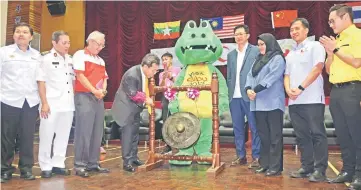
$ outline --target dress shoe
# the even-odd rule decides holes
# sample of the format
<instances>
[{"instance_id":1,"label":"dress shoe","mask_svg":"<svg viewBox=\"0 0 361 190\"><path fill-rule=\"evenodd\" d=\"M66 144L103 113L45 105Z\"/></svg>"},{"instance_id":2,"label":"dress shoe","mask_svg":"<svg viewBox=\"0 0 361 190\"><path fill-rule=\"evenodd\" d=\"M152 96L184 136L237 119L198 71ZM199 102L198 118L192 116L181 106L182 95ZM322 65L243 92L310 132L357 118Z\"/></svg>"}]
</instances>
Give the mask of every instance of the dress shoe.
<instances>
[{"instance_id":1,"label":"dress shoe","mask_svg":"<svg viewBox=\"0 0 361 190\"><path fill-rule=\"evenodd\" d=\"M310 182L322 182L326 180L326 176L324 172L321 172L317 170L316 170L308 177L310 178L308 178Z\"/></svg>"},{"instance_id":2,"label":"dress shoe","mask_svg":"<svg viewBox=\"0 0 361 190\"><path fill-rule=\"evenodd\" d=\"M346 172L343 172L339 174L338 175L335 179L329 180L329 183L340 183L351 182L352 180L352 175L350 175L350 174Z\"/></svg>"},{"instance_id":3,"label":"dress shoe","mask_svg":"<svg viewBox=\"0 0 361 190\"><path fill-rule=\"evenodd\" d=\"M144 164L141 160L138 159L134 161L131 163L137 166L140 166Z\"/></svg>"},{"instance_id":4,"label":"dress shoe","mask_svg":"<svg viewBox=\"0 0 361 190\"><path fill-rule=\"evenodd\" d=\"M33 173L31 172L21 172L20 178L23 178L25 180L35 180L35 176L31 174Z\"/></svg>"},{"instance_id":5,"label":"dress shoe","mask_svg":"<svg viewBox=\"0 0 361 190\"><path fill-rule=\"evenodd\" d=\"M231 166L240 165L246 165L247 163L247 158L245 157L242 158L238 157L236 159L232 161Z\"/></svg>"},{"instance_id":6,"label":"dress shoe","mask_svg":"<svg viewBox=\"0 0 361 190\"><path fill-rule=\"evenodd\" d=\"M261 168L256 169L255 172L256 173L264 173L268 170L265 168L259 167Z\"/></svg>"},{"instance_id":7,"label":"dress shoe","mask_svg":"<svg viewBox=\"0 0 361 190\"><path fill-rule=\"evenodd\" d=\"M355 177L353 181L351 183L349 187L349 189L354 190L361 190L361 177Z\"/></svg>"},{"instance_id":8,"label":"dress shoe","mask_svg":"<svg viewBox=\"0 0 361 190\"><path fill-rule=\"evenodd\" d=\"M89 175L88 172L84 169L79 169L77 170L76 168L75 172L76 170L75 174L78 176L83 177L85 178L90 176Z\"/></svg>"},{"instance_id":9,"label":"dress shoe","mask_svg":"<svg viewBox=\"0 0 361 190\"><path fill-rule=\"evenodd\" d=\"M65 168L63 168L53 167L52 169L52 173L58 174L59 175L63 175L67 176L70 175L70 170L69 170Z\"/></svg>"},{"instance_id":10,"label":"dress shoe","mask_svg":"<svg viewBox=\"0 0 361 190\"><path fill-rule=\"evenodd\" d=\"M135 169L132 165L128 164L126 165L124 165L123 168L124 171L133 172L135 172Z\"/></svg>"},{"instance_id":11,"label":"dress shoe","mask_svg":"<svg viewBox=\"0 0 361 190\"><path fill-rule=\"evenodd\" d=\"M310 176L313 172L312 170L305 170L304 168L300 168L299 170L292 172L291 171L290 177L295 178L305 178Z\"/></svg>"},{"instance_id":12,"label":"dress shoe","mask_svg":"<svg viewBox=\"0 0 361 190\"><path fill-rule=\"evenodd\" d=\"M3 173L1 176L1 183L4 183L12 179L12 173Z\"/></svg>"},{"instance_id":13,"label":"dress shoe","mask_svg":"<svg viewBox=\"0 0 361 190\"><path fill-rule=\"evenodd\" d=\"M52 171L48 170L46 171L42 171L41 173L41 177L44 178L51 178L52 176Z\"/></svg>"},{"instance_id":14,"label":"dress shoe","mask_svg":"<svg viewBox=\"0 0 361 190\"><path fill-rule=\"evenodd\" d=\"M103 168L99 166L98 166L94 168L88 168L85 170L90 171L101 173L108 173L111 171L107 168Z\"/></svg>"},{"instance_id":15,"label":"dress shoe","mask_svg":"<svg viewBox=\"0 0 361 190\"><path fill-rule=\"evenodd\" d=\"M281 175L282 172L281 171L267 170L265 174L265 176L276 176Z\"/></svg>"},{"instance_id":16,"label":"dress shoe","mask_svg":"<svg viewBox=\"0 0 361 190\"><path fill-rule=\"evenodd\" d=\"M255 168L259 168L260 167L259 160L260 159L253 159L252 163L247 167L250 169Z\"/></svg>"}]
</instances>

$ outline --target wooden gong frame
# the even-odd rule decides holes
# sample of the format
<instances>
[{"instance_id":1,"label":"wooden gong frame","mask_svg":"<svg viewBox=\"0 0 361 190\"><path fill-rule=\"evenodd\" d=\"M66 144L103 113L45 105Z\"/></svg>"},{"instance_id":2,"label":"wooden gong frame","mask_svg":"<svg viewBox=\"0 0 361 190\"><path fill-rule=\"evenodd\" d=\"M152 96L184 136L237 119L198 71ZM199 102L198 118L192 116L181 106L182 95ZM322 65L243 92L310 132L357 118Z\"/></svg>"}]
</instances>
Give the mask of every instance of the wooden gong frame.
<instances>
[{"instance_id":1,"label":"wooden gong frame","mask_svg":"<svg viewBox=\"0 0 361 190\"><path fill-rule=\"evenodd\" d=\"M218 107L219 103L218 96L219 91L218 78L217 73L213 71L212 76L211 85L187 86L171 87L172 90L179 91L187 91L188 88L211 91L212 95L212 123L213 131L212 152L212 156L208 157L198 156L182 156L166 155L160 154L155 152L155 110L154 106L155 105L151 106L151 111L149 125L149 145L149 151L148 158L145 164L137 168L141 171L149 171L160 166L164 164L165 160L193 161L209 162L213 165L207 170L207 176L216 177L225 167L225 163L221 162L220 155L219 130L219 111ZM167 89L167 87L156 86L154 78L150 79L149 91L150 97L155 101L155 95L160 92L165 92Z\"/></svg>"}]
</instances>

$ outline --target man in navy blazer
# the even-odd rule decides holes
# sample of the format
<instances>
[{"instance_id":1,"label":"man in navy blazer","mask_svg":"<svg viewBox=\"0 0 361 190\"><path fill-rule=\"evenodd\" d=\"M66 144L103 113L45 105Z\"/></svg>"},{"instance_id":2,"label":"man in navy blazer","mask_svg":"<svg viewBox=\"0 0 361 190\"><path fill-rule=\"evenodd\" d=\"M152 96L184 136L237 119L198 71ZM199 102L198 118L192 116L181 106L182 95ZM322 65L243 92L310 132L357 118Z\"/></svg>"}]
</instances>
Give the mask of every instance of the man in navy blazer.
<instances>
[{"instance_id":1,"label":"man in navy blazer","mask_svg":"<svg viewBox=\"0 0 361 190\"><path fill-rule=\"evenodd\" d=\"M231 114L235 137L235 141L237 157L230 165L246 165L247 163L245 145L245 137L247 134L244 129L245 125L245 115L246 117L252 133L252 156L253 160L249 167L250 168L254 168L259 167L258 158L259 160L260 146L260 139L256 129L255 116L250 110L250 101L245 90L247 75L251 69L254 62L259 53L258 48L248 43L248 40L250 36L249 31L249 27L246 25L239 25L234 28L234 37L238 47L227 55L227 83Z\"/></svg>"}]
</instances>

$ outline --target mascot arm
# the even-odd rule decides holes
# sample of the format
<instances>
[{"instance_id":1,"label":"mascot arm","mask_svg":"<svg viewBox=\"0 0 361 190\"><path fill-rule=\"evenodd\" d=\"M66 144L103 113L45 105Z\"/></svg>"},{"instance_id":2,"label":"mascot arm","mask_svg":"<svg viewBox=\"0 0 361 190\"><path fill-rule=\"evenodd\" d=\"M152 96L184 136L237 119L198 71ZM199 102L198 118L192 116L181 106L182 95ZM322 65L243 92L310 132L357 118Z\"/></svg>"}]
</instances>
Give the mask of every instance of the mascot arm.
<instances>
[{"instance_id":1,"label":"mascot arm","mask_svg":"<svg viewBox=\"0 0 361 190\"><path fill-rule=\"evenodd\" d=\"M214 67L214 71L216 71L218 77L219 85L219 115L221 115L225 112L228 112L229 110L229 101L228 92L227 83L223 75L218 69L213 66Z\"/></svg>"},{"instance_id":2,"label":"mascot arm","mask_svg":"<svg viewBox=\"0 0 361 190\"><path fill-rule=\"evenodd\" d=\"M174 100L169 102L168 108L169 108L170 113L173 114L179 112L179 105L178 96L176 96ZM183 68L180 73L177 77L175 82L174 82L173 86L181 86L183 82L185 76L186 70L186 68Z\"/></svg>"}]
</instances>

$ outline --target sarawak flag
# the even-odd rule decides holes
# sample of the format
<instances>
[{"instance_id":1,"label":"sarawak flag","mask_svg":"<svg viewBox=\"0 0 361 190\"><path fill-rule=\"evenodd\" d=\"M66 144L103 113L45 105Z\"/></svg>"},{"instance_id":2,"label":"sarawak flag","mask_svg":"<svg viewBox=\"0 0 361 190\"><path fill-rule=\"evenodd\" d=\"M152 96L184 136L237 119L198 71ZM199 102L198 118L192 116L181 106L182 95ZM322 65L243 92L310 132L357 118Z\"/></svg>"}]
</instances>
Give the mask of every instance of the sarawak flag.
<instances>
[{"instance_id":1,"label":"sarawak flag","mask_svg":"<svg viewBox=\"0 0 361 190\"><path fill-rule=\"evenodd\" d=\"M279 10L281 11L271 12L272 23L272 27L274 28L285 27L290 27L291 22L298 17L297 10Z\"/></svg>"},{"instance_id":2,"label":"sarawak flag","mask_svg":"<svg viewBox=\"0 0 361 190\"><path fill-rule=\"evenodd\" d=\"M158 40L169 39L174 39L179 37L180 35L180 21L176 21L172 22L156 23L154 23L154 39Z\"/></svg>"}]
</instances>

